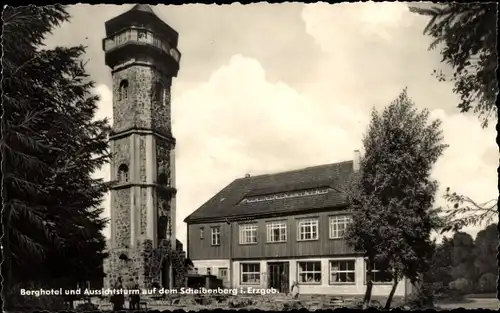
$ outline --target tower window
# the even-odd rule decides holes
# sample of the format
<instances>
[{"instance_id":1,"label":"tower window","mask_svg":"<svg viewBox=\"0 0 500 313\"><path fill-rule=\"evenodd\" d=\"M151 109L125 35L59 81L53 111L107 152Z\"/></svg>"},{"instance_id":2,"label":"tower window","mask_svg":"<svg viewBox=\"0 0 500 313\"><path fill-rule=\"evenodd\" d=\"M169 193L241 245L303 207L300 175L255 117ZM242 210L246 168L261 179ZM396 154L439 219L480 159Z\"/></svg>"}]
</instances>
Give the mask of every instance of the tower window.
<instances>
[{"instance_id":1,"label":"tower window","mask_svg":"<svg viewBox=\"0 0 500 313\"><path fill-rule=\"evenodd\" d=\"M124 164L123 164L119 166L118 171L118 177L117 177L119 182L122 183L127 182L129 178L129 173L128 166Z\"/></svg>"},{"instance_id":2,"label":"tower window","mask_svg":"<svg viewBox=\"0 0 500 313\"><path fill-rule=\"evenodd\" d=\"M148 32L143 30L139 30L141 31L138 31L138 38L139 40L143 39L147 39L148 36Z\"/></svg>"},{"instance_id":3,"label":"tower window","mask_svg":"<svg viewBox=\"0 0 500 313\"><path fill-rule=\"evenodd\" d=\"M160 216L158 220L158 235L159 239L164 239L169 237L169 218L166 216Z\"/></svg>"},{"instance_id":4,"label":"tower window","mask_svg":"<svg viewBox=\"0 0 500 313\"><path fill-rule=\"evenodd\" d=\"M164 98L164 88L162 84L163 83L158 82L154 84L153 95L153 101L159 103L159 104L163 104Z\"/></svg>"},{"instance_id":5,"label":"tower window","mask_svg":"<svg viewBox=\"0 0 500 313\"><path fill-rule=\"evenodd\" d=\"M128 98L128 89L129 85L127 80L123 80L120 82L118 94L118 99L119 101L124 100Z\"/></svg>"}]
</instances>

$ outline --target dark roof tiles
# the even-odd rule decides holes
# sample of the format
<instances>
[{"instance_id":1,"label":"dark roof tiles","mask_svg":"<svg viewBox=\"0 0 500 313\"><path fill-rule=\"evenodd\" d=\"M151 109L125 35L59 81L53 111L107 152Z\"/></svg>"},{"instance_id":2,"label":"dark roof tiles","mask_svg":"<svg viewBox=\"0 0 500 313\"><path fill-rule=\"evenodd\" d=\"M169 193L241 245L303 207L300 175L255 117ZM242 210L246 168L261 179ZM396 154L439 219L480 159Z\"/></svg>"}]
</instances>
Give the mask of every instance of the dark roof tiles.
<instances>
[{"instance_id":1,"label":"dark roof tiles","mask_svg":"<svg viewBox=\"0 0 500 313\"><path fill-rule=\"evenodd\" d=\"M305 168L303 169L273 174L246 177L237 179L232 182L185 219L186 222L206 219L242 216L256 214L262 214L278 212L295 212L303 210L345 206L347 202L343 191L353 172L353 161L345 162L337 163ZM255 202L241 201L247 197L310 189L330 186L329 192L325 194Z\"/></svg>"}]
</instances>

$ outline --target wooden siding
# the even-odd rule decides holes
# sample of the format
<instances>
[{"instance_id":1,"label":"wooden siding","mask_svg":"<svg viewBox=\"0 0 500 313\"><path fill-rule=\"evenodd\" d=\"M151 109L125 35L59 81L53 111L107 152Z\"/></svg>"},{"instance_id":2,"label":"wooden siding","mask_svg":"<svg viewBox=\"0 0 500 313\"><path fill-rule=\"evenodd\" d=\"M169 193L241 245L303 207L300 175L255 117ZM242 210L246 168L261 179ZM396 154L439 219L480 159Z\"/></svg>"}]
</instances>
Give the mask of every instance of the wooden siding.
<instances>
[{"instance_id":1,"label":"wooden siding","mask_svg":"<svg viewBox=\"0 0 500 313\"><path fill-rule=\"evenodd\" d=\"M188 257L192 260L229 259L230 243L231 239L229 235L230 231L230 225L226 223L211 223L209 224L198 224L188 225ZM211 227L220 227L220 245L212 245L211 238ZM200 237L200 229L204 228L204 235L202 240Z\"/></svg>"},{"instance_id":2,"label":"wooden siding","mask_svg":"<svg viewBox=\"0 0 500 313\"><path fill-rule=\"evenodd\" d=\"M194 260L227 259L231 258L231 254L229 246L232 238L233 249L232 253L232 259L255 259L300 257L329 256L345 256L354 254L354 250L346 244L343 239L329 239L329 216L345 214L345 211L324 212L255 220L242 222L231 222L231 225L224 223L198 224L192 224L188 226L189 240L188 246L190 259ZM319 235L317 240L297 241L298 221L304 218L318 218L319 222ZM286 221L287 229L287 238L286 242L273 243L267 243L267 223L272 221ZM258 227L257 234L257 243L253 244L239 244L239 224L245 224L247 223L257 223ZM221 233L221 242L219 246L212 246L210 228L216 226L220 227ZM200 239L200 227L204 227L204 239ZM230 235L232 228L232 237Z\"/></svg>"}]
</instances>

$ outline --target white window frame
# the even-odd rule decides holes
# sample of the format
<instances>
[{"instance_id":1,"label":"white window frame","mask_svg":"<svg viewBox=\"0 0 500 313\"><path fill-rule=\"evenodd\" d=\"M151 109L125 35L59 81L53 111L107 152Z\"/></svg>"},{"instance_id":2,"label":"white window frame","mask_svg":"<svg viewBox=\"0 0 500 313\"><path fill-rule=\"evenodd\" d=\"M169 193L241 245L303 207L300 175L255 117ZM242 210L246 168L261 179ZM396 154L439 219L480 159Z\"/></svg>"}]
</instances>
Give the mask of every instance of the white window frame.
<instances>
[{"instance_id":1,"label":"white window frame","mask_svg":"<svg viewBox=\"0 0 500 313\"><path fill-rule=\"evenodd\" d=\"M204 227L200 227L200 239L204 239Z\"/></svg>"},{"instance_id":2,"label":"white window frame","mask_svg":"<svg viewBox=\"0 0 500 313\"><path fill-rule=\"evenodd\" d=\"M309 284L317 285L321 284L323 279L321 261L298 261L297 264L297 282L302 285L311 285ZM314 274L317 274L319 271L320 277L320 278L319 282L315 281L307 282L302 282L300 278L301 278L301 274L307 274L312 273L314 278ZM307 270L307 264L306 266L306 270L302 271L300 265L302 264L306 264L308 263L312 263L314 264L313 269L312 271ZM319 265L319 270L316 269L316 265Z\"/></svg>"},{"instance_id":3,"label":"white window frame","mask_svg":"<svg viewBox=\"0 0 500 313\"><path fill-rule=\"evenodd\" d=\"M364 263L364 283L366 286L367 282L367 261L365 258ZM375 280L373 280L373 284L383 285L386 284L392 284L394 280L394 277L392 277L391 281L384 282L380 282ZM377 265L375 261L372 271L374 278L376 273L382 271L378 269L377 270ZM391 274L392 276L392 273Z\"/></svg>"},{"instance_id":4,"label":"white window frame","mask_svg":"<svg viewBox=\"0 0 500 313\"><path fill-rule=\"evenodd\" d=\"M339 285L350 284L348 285L356 284L356 260L354 259L333 259L329 260L329 284L332 285ZM334 273L342 274L345 273L354 273L354 280L350 282L346 281L338 282L332 280L332 277ZM340 270L340 268L336 270L334 270L333 265L335 262L352 262L353 266L353 270L349 269L349 267L348 266L346 270Z\"/></svg>"},{"instance_id":5,"label":"white window frame","mask_svg":"<svg viewBox=\"0 0 500 313\"><path fill-rule=\"evenodd\" d=\"M261 275L260 268L261 264L256 262L247 262L243 263L240 263L240 284L245 285L260 285L261 281ZM243 277L246 275L254 275L256 281L252 282L244 282ZM244 271L244 266L257 266L256 270L254 267L253 271Z\"/></svg>"},{"instance_id":6,"label":"white window frame","mask_svg":"<svg viewBox=\"0 0 500 313\"><path fill-rule=\"evenodd\" d=\"M305 218L303 219L299 219L297 223L297 241L309 241L318 240L319 238L319 219L317 218ZM305 238L305 234L307 233L302 231L308 228L305 227L311 227L310 230L312 231L306 232L311 234L311 238ZM312 234L316 234L313 238ZM313 230L315 227L315 233Z\"/></svg>"},{"instance_id":7,"label":"white window frame","mask_svg":"<svg viewBox=\"0 0 500 313\"><path fill-rule=\"evenodd\" d=\"M339 239L344 238L345 229L346 229L348 225L352 222L352 217L349 215L335 215L329 217L329 238L332 239ZM340 228L343 227L342 229Z\"/></svg>"},{"instance_id":8,"label":"white window frame","mask_svg":"<svg viewBox=\"0 0 500 313\"><path fill-rule=\"evenodd\" d=\"M220 227L211 227L211 245L215 246L220 245L220 236L221 234Z\"/></svg>"},{"instance_id":9,"label":"white window frame","mask_svg":"<svg viewBox=\"0 0 500 313\"><path fill-rule=\"evenodd\" d=\"M244 244L256 244L257 242L257 235L258 225L255 223L249 223L247 224L240 224L239 227L239 244L243 245Z\"/></svg>"},{"instance_id":10,"label":"white window frame","mask_svg":"<svg viewBox=\"0 0 500 313\"><path fill-rule=\"evenodd\" d=\"M267 242L269 243L273 243L286 242L287 240L287 225L286 221L271 221L266 224L267 236ZM278 229L278 239L274 241L274 231Z\"/></svg>"},{"instance_id":11,"label":"white window frame","mask_svg":"<svg viewBox=\"0 0 500 313\"><path fill-rule=\"evenodd\" d=\"M212 275L211 271L211 267L207 267L206 270L206 275Z\"/></svg>"},{"instance_id":12,"label":"white window frame","mask_svg":"<svg viewBox=\"0 0 500 313\"><path fill-rule=\"evenodd\" d=\"M218 267L218 271L217 273L219 278L227 279L228 277L228 268L226 267L220 267L219 269ZM225 272L225 275L221 275L222 270L223 271Z\"/></svg>"}]
</instances>

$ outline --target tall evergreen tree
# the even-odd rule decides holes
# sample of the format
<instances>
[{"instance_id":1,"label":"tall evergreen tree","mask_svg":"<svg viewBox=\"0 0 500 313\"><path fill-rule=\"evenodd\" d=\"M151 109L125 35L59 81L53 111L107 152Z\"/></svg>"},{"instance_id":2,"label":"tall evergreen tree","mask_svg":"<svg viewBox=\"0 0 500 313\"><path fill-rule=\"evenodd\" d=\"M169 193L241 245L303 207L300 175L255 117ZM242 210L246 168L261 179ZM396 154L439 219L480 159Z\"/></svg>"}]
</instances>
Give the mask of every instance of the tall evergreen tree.
<instances>
[{"instance_id":1,"label":"tall evergreen tree","mask_svg":"<svg viewBox=\"0 0 500 313\"><path fill-rule=\"evenodd\" d=\"M99 216L102 212L101 203L107 188L101 180L92 179L92 174L109 160L107 137L109 130L108 121L94 119L98 98L90 93L94 83L89 81L81 60L85 50L83 46L43 50L43 41L52 29L70 18L63 5L40 7L33 6L19 7L6 7L3 12L4 28L3 44L4 48L4 78L2 82L4 110L1 147L4 158L2 165L4 175L4 209L2 219L5 226L2 242L6 259L4 270L7 285L28 280L44 280L48 284L55 278L64 277L73 282L91 275L102 275L102 263L104 244L104 238L101 232L107 222Z\"/></svg>"},{"instance_id":2,"label":"tall evergreen tree","mask_svg":"<svg viewBox=\"0 0 500 313\"><path fill-rule=\"evenodd\" d=\"M392 273L394 284L386 304L389 308L399 280L406 276L415 284L427 268L433 252L433 245L430 239L430 232L439 226L439 220L432 208L438 183L429 177L432 167L447 146L442 143L441 121L436 120L429 123L429 112L425 110L420 112L415 108L405 89L396 100L392 103L380 114L374 110L372 114L372 119L363 142L365 154L360 164L360 170L349 194L353 216L353 222L347 230L346 239L357 251L364 251L367 258L367 287L364 302L365 308L370 301L373 282L372 270L375 264L385 264Z\"/></svg>"}]
</instances>

